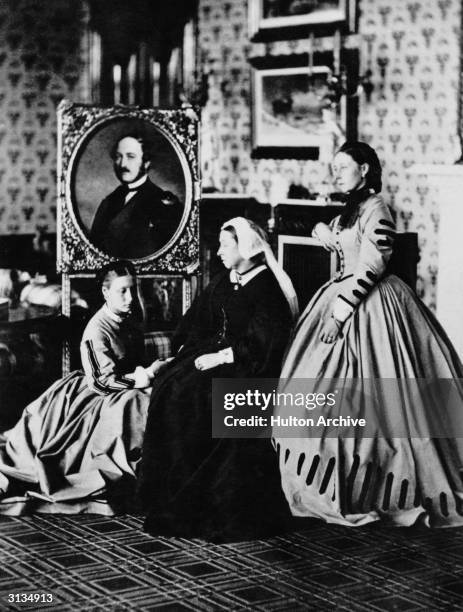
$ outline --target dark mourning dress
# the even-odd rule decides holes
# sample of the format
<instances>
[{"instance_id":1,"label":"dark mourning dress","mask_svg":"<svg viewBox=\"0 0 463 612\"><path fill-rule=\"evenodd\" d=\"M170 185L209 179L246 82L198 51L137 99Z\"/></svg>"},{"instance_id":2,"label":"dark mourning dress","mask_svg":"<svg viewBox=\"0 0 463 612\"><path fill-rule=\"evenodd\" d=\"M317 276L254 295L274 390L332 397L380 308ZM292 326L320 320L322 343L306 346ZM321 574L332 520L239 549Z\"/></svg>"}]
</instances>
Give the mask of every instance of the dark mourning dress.
<instances>
[{"instance_id":1,"label":"dark mourning dress","mask_svg":"<svg viewBox=\"0 0 463 612\"><path fill-rule=\"evenodd\" d=\"M280 373L282 358L290 334L291 317L288 305L272 273L265 268L243 286L233 285L227 272L215 278L186 314L178 330L176 341L182 347L165 372L156 379L151 398L142 459L140 493L147 513L145 528L149 533L188 537L199 537L218 542L261 537L283 530L285 518L289 515L282 495L276 461L270 440L258 439L213 439L211 432L211 387L213 378L238 377L277 377ZM205 371L196 370L193 362L198 356L225 348L233 348L234 362Z\"/></svg>"}]
</instances>

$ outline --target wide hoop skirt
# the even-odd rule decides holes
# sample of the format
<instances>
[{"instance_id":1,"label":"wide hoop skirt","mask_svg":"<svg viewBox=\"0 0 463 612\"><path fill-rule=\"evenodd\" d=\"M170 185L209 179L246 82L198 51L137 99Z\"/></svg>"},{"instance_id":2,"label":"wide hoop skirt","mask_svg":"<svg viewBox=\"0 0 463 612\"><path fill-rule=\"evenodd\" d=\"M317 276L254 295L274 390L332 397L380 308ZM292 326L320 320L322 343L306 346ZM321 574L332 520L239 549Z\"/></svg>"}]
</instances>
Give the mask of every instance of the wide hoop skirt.
<instances>
[{"instance_id":1,"label":"wide hoop skirt","mask_svg":"<svg viewBox=\"0 0 463 612\"><path fill-rule=\"evenodd\" d=\"M57 382L25 409L21 418L14 428L4 433L0 450L0 486L3 496L0 506L0 513L21 514L30 511L55 513L98 512L111 515L128 497L129 492L134 490L137 466L140 459L149 401L150 389L125 390L101 396L88 387L85 377L81 372L73 372Z\"/></svg>"},{"instance_id":2,"label":"wide hoop skirt","mask_svg":"<svg viewBox=\"0 0 463 612\"><path fill-rule=\"evenodd\" d=\"M359 525L383 518L399 525L410 525L419 520L431 526L463 525L463 439L431 436L390 437L387 430L381 431L381 419L373 437L331 437L323 432L316 437L309 434L296 438L276 438L283 489L293 515L315 517L346 525ZM463 411L463 367L445 332L432 314L420 301L412 290L394 275L389 275L377 284L344 325L343 334L334 344L325 344L318 339L324 320L331 315L333 302L342 287L342 282L330 282L320 289L302 315L285 359L282 375L282 390L292 379L354 379L367 390L371 388L371 379L452 379ZM433 432L432 425L425 420L429 418L429 405L426 411L414 393L407 396L407 383L402 388L403 395L399 410L385 399L381 407L386 417L393 413L397 429L405 432L412 422L414 431ZM434 418L438 419L442 406L433 398ZM461 422L460 414L454 417Z\"/></svg>"}]
</instances>

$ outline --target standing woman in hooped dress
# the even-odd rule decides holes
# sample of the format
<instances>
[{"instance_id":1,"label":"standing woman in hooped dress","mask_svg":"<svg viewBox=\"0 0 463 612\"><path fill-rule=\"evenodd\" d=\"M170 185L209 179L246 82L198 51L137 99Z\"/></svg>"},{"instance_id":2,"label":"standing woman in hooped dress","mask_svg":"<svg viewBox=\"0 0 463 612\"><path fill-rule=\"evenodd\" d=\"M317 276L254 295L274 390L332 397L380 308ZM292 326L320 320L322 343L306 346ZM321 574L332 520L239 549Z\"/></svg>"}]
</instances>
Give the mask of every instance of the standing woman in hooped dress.
<instances>
[{"instance_id":1,"label":"standing woman in hooped dress","mask_svg":"<svg viewBox=\"0 0 463 612\"><path fill-rule=\"evenodd\" d=\"M84 372L76 371L56 382L36 400L26 407L19 421L14 428L4 433L0 453L0 488L3 498L0 504L0 513L19 514L32 511L58 513L94 512L112 514L134 489L136 470L140 457L152 380L164 363L157 361L147 367L142 367L144 347L141 325L137 316L141 311L136 288L135 270L131 262L117 261L103 267L98 277L105 302L88 323L81 342L81 356Z\"/></svg>"},{"instance_id":2,"label":"standing woman in hooped dress","mask_svg":"<svg viewBox=\"0 0 463 612\"><path fill-rule=\"evenodd\" d=\"M218 254L227 270L215 277L185 315L177 332L175 344L181 347L174 359L154 382L145 437L140 475L140 494L147 513L144 529L154 535L197 537L216 542L233 541L267 536L283 530L290 516L281 489L278 470L270 439L212 439L212 378L278 377L291 328L297 305L294 289L289 279L276 261L260 227L242 217L237 217L222 225Z\"/></svg>"},{"instance_id":3,"label":"standing woman in hooped dress","mask_svg":"<svg viewBox=\"0 0 463 612\"><path fill-rule=\"evenodd\" d=\"M283 366L279 390L287 390L300 379L315 379L319 385L328 384L332 378L345 387L354 380L365 401L374 385L388 379L453 379L457 389L458 414L463 403L459 378L463 378L463 367L449 340L436 320L411 289L397 277L386 273L386 267L392 252L395 226L391 213L381 197L381 166L375 151L364 142L346 142L335 156L333 170L339 189L347 195L344 211L328 225L319 222L312 233L326 248L336 252L338 263L337 274L317 292L301 316ZM425 413L426 402L432 399L411 394L412 381L395 382L401 393L400 402L396 402L397 394L390 399L386 393L378 404L377 427L374 437L362 437L358 429L352 437L331 437L323 427L315 436L313 430L305 429L299 437L284 438L280 429L274 431L284 492L293 515L299 517L314 517L345 525L360 525L383 518L397 525L408 526L418 521L431 526L463 525L463 439L434 439L428 426L445 411L443 395L432 406L434 411L429 423ZM395 426L397 431L413 431L415 435L396 437L387 435ZM429 432L418 438L419 431ZM365 379L381 379L375 383Z\"/></svg>"}]
</instances>

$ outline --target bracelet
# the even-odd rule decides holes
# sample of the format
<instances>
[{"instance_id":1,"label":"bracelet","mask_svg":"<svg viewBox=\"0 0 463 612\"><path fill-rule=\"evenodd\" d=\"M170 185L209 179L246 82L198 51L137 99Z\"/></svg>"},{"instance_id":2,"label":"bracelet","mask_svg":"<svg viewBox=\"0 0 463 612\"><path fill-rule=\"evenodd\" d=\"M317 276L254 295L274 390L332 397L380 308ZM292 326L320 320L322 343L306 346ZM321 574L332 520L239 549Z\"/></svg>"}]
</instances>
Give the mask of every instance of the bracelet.
<instances>
[{"instance_id":1,"label":"bracelet","mask_svg":"<svg viewBox=\"0 0 463 612\"><path fill-rule=\"evenodd\" d=\"M334 321L339 331L340 329L341 331L343 324L343 322L338 320L334 315L335 314L331 314L331 317Z\"/></svg>"}]
</instances>

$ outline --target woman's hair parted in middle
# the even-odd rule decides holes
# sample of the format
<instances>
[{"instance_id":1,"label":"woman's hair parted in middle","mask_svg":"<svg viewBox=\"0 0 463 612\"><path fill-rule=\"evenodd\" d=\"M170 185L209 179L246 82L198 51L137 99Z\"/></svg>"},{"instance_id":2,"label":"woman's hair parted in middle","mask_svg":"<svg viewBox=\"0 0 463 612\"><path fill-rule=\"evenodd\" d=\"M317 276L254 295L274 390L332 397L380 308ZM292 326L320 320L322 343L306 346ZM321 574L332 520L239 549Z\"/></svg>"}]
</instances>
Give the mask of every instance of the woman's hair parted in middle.
<instances>
[{"instance_id":1,"label":"woman's hair parted in middle","mask_svg":"<svg viewBox=\"0 0 463 612\"><path fill-rule=\"evenodd\" d=\"M98 286L101 290L105 287L109 289L113 280L118 277L131 276L136 282L136 268L132 262L125 260L117 260L104 265L99 271L96 278ZM134 305L132 314L135 319L144 324L146 323L146 310L144 302L137 285L135 283L135 295L136 299Z\"/></svg>"},{"instance_id":2,"label":"woman's hair parted in middle","mask_svg":"<svg viewBox=\"0 0 463 612\"><path fill-rule=\"evenodd\" d=\"M135 266L129 261L121 260L117 260L104 265L97 273L97 283L100 288L106 287L108 288L111 284L112 279L117 277L130 276L136 279L136 273Z\"/></svg>"}]
</instances>

